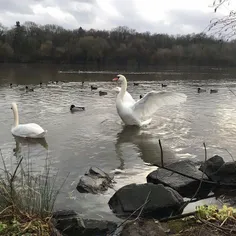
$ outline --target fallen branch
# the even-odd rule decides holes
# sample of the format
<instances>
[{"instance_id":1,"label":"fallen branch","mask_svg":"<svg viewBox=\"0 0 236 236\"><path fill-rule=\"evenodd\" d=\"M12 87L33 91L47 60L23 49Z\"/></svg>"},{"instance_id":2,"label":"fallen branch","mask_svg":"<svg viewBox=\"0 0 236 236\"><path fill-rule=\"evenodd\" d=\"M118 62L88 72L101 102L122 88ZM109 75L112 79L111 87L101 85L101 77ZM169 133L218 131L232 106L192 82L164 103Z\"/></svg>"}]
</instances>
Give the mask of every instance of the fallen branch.
<instances>
[{"instance_id":1,"label":"fallen branch","mask_svg":"<svg viewBox=\"0 0 236 236\"><path fill-rule=\"evenodd\" d=\"M152 164L152 166L155 166L159 168L163 168L164 169L180 175L197 181L201 181L201 179L197 178L193 176L188 175L184 173L180 172L176 170L174 170L165 166L161 166L157 164ZM203 179L202 179L202 183L206 183L214 185L218 187L232 187L236 188L236 184L226 183L217 182L209 180ZM164 163L164 160L163 161Z\"/></svg>"},{"instance_id":2,"label":"fallen branch","mask_svg":"<svg viewBox=\"0 0 236 236\"><path fill-rule=\"evenodd\" d=\"M159 145L161 153L161 165L162 169L164 166L163 153L162 144L161 146L161 141L159 138Z\"/></svg>"},{"instance_id":3,"label":"fallen branch","mask_svg":"<svg viewBox=\"0 0 236 236\"><path fill-rule=\"evenodd\" d=\"M151 189L148 194L142 207L138 215L133 221L134 221L138 220L142 213L144 209L144 208L148 202L150 194L151 194Z\"/></svg>"},{"instance_id":4,"label":"fallen branch","mask_svg":"<svg viewBox=\"0 0 236 236\"><path fill-rule=\"evenodd\" d=\"M121 223L117 226L115 230L111 231L107 236L111 236L115 231L128 221L136 212L140 210L139 214L138 215L133 221L137 221L135 220L139 219L140 216L143 210L146 205L150 200L148 199L150 195L151 191L150 190L146 198L144 203L138 208L133 212Z\"/></svg>"},{"instance_id":5,"label":"fallen branch","mask_svg":"<svg viewBox=\"0 0 236 236\"><path fill-rule=\"evenodd\" d=\"M200 221L200 222L209 226L215 228L224 232L228 231L230 233L236 233L236 230L234 229L221 226L219 226L210 222L206 220L201 219L200 217L196 216L196 219Z\"/></svg>"},{"instance_id":6,"label":"fallen branch","mask_svg":"<svg viewBox=\"0 0 236 236\"><path fill-rule=\"evenodd\" d=\"M205 199L203 200L210 198L216 197L216 194L211 194L203 198L197 198L189 200L189 203L193 203L199 201L199 199Z\"/></svg>"},{"instance_id":7,"label":"fallen branch","mask_svg":"<svg viewBox=\"0 0 236 236\"><path fill-rule=\"evenodd\" d=\"M168 221L180 219L191 216L195 216L196 212L195 210L194 212L184 213L186 214L181 214L170 217L163 218L158 221L160 222L168 222Z\"/></svg>"},{"instance_id":8,"label":"fallen branch","mask_svg":"<svg viewBox=\"0 0 236 236\"><path fill-rule=\"evenodd\" d=\"M227 87L230 92L235 96L236 96L236 94L228 87Z\"/></svg>"},{"instance_id":9,"label":"fallen branch","mask_svg":"<svg viewBox=\"0 0 236 236\"><path fill-rule=\"evenodd\" d=\"M201 188L204 176L205 171L206 169L207 153L206 145L207 144L203 143L205 156L204 165L204 171L202 173L201 179L198 187L194 194L189 201L187 201L181 206L179 210L180 212L196 197Z\"/></svg>"}]
</instances>

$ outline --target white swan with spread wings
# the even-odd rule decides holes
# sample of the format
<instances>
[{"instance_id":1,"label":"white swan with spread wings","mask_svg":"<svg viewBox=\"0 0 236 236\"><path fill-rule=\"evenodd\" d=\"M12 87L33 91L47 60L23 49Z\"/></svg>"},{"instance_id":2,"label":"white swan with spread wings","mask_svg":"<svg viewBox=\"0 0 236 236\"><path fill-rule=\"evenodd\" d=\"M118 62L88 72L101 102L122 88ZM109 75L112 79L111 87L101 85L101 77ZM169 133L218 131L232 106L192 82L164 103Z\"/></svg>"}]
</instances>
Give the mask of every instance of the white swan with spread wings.
<instances>
[{"instance_id":1,"label":"white swan with spread wings","mask_svg":"<svg viewBox=\"0 0 236 236\"><path fill-rule=\"evenodd\" d=\"M126 125L133 125L140 126L145 125L150 123L152 119L151 117L157 110L159 108L165 105L173 105L181 103L186 101L187 96L182 93L170 92L160 91L162 92L153 91L149 92L142 98L136 102L132 97L127 91L127 81L124 75L118 74L112 81L121 81L121 88L117 96L116 103L117 112L122 120Z\"/></svg>"}]
</instances>

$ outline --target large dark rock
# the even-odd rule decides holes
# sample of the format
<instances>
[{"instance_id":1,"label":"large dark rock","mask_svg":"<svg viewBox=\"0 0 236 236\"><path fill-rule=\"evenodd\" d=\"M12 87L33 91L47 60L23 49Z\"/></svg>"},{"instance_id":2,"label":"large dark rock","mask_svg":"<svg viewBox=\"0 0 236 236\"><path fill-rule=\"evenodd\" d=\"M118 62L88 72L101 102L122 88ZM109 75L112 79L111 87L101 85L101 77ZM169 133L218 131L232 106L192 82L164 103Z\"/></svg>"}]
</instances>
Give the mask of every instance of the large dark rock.
<instances>
[{"instance_id":1,"label":"large dark rock","mask_svg":"<svg viewBox=\"0 0 236 236\"><path fill-rule=\"evenodd\" d=\"M203 173L205 169L205 173L209 178L209 179L215 182L218 182L222 184L235 184L236 186L236 163L234 162L224 162L223 158L217 155L214 156L206 161L206 163L202 163L202 164L199 169L200 169Z\"/></svg>"},{"instance_id":2,"label":"large dark rock","mask_svg":"<svg viewBox=\"0 0 236 236\"><path fill-rule=\"evenodd\" d=\"M121 234L119 235L124 236L166 236L166 234L164 230L158 221L153 219L140 219L134 222L132 220L131 222L127 222L123 228Z\"/></svg>"},{"instance_id":3,"label":"large dark rock","mask_svg":"<svg viewBox=\"0 0 236 236\"><path fill-rule=\"evenodd\" d=\"M158 218L167 217L177 212L184 202L182 196L180 196L178 192L168 187L164 187L164 186L160 184L156 185L151 183L144 184L138 184L140 185L133 184L127 185L119 189L111 198L108 203L110 207L117 216L123 217L128 215L132 213L136 210L142 205L143 205L150 191L149 199L148 197L149 201L145 206L142 213L144 217L154 217ZM139 211L138 211L133 215L138 215Z\"/></svg>"},{"instance_id":4,"label":"large dark rock","mask_svg":"<svg viewBox=\"0 0 236 236\"><path fill-rule=\"evenodd\" d=\"M198 169L203 172L210 178L211 178L210 176L214 175L225 162L224 162L223 158L217 155L216 155L212 157L205 162L201 164L200 168Z\"/></svg>"},{"instance_id":5,"label":"large dark rock","mask_svg":"<svg viewBox=\"0 0 236 236\"><path fill-rule=\"evenodd\" d=\"M107 221L90 219L83 219L78 216L76 212L72 211L58 211L53 214L53 223L57 230L58 229L62 234L63 232L63 236L77 236L75 235L84 236L105 236L110 233L116 230L117 226L117 224L116 223Z\"/></svg>"},{"instance_id":6,"label":"large dark rock","mask_svg":"<svg viewBox=\"0 0 236 236\"><path fill-rule=\"evenodd\" d=\"M78 191L82 193L94 193L92 194L100 193L105 191L110 187L112 187L113 181L114 176L109 175L103 171L95 167L91 167L87 173L85 173L85 175L81 177L79 182L76 188L77 188Z\"/></svg>"},{"instance_id":7,"label":"large dark rock","mask_svg":"<svg viewBox=\"0 0 236 236\"><path fill-rule=\"evenodd\" d=\"M192 179L184 176L165 169L159 168L156 170L150 173L147 177L147 182L149 183L160 184L160 183L166 186L168 186L174 189L180 194L184 197L189 197L191 198L195 193L199 186L199 184L203 174L198 168L197 164L199 163L188 159L177 162L173 163L167 166L168 168L169 169L185 174L198 179L199 180ZM206 183L202 182L201 187L198 192L196 196L197 198L201 198L207 196L213 187L211 184ZM207 176L205 175L203 176L204 180L209 180Z\"/></svg>"}]
</instances>

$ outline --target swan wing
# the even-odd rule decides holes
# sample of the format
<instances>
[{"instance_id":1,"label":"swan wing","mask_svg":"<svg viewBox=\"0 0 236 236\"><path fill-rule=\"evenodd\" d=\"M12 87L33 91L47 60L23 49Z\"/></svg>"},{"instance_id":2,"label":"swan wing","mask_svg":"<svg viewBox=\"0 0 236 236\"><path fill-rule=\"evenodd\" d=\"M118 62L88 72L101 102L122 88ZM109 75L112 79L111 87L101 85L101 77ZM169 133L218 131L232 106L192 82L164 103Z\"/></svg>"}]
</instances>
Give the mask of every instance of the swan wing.
<instances>
[{"instance_id":1,"label":"swan wing","mask_svg":"<svg viewBox=\"0 0 236 236\"><path fill-rule=\"evenodd\" d=\"M42 127L37 124L33 123L28 123L30 124L21 124L17 126L12 129L12 133L17 136L24 137L32 137L30 138L37 137L43 137L46 132Z\"/></svg>"},{"instance_id":2,"label":"swan wing","mask_svg":"<svg viewBox=\"0 0 236 236\"><path fill-rule=\"evenodd\" d=\"M186 101L187 97L186 95L182 93L170 92L160 91L162 92L152 91L148 93L144 96L144 97L136 102L133 106L133 111L136 117L139 117L139 119L144 119L148 118L153 114L155 113L157 109L163 106L168 105L173 105L181 103Z\"/></svg>"}]
</instances>

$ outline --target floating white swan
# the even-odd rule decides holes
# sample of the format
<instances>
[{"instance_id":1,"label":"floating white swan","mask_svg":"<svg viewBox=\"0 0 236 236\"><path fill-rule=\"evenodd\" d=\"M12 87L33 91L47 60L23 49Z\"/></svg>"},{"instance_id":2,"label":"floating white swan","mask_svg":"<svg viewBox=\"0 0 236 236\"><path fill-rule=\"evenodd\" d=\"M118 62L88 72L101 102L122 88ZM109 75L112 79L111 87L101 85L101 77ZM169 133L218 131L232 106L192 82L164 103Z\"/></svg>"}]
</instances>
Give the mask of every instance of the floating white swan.
<instances>
[{"instance_id":1,"label":"floating white swan","mask_svg":"<svg viewBox=\"0 0 236 236\"><path fill-rule=\"evenodd\" d=\"M16 103L12 103L12 105L11 109L13 110L14 118L14 124L11 130L11 133L16 136L20 137L29 138L44 138L45 135L47 131L37 124L33 123L23 124L19 124L19 120L18 111Z\"/></svg>"},{"instance_id":2,"label":"floating white swan","mask_svg":"<svg viewBox=\"0 0 236 236\"><path fill-rule=\"evenodd\" d=\"M142 98L136 102L132 97L127 91L127 81L124 75L116 75L118 76L112 80L115 81L122 81L121 89L116 88L115 91L120 90L117 96L116 105L117 111L120 117L126 125L133 125L140 126L145 125L150 123L152 119L151 115L155 113L158 108L165 105L172 105L180 103L186 101L187 96L183 93L169 92L160 91L162 92L153 91L149 92Z\"/></svg>"}]
</instances>

